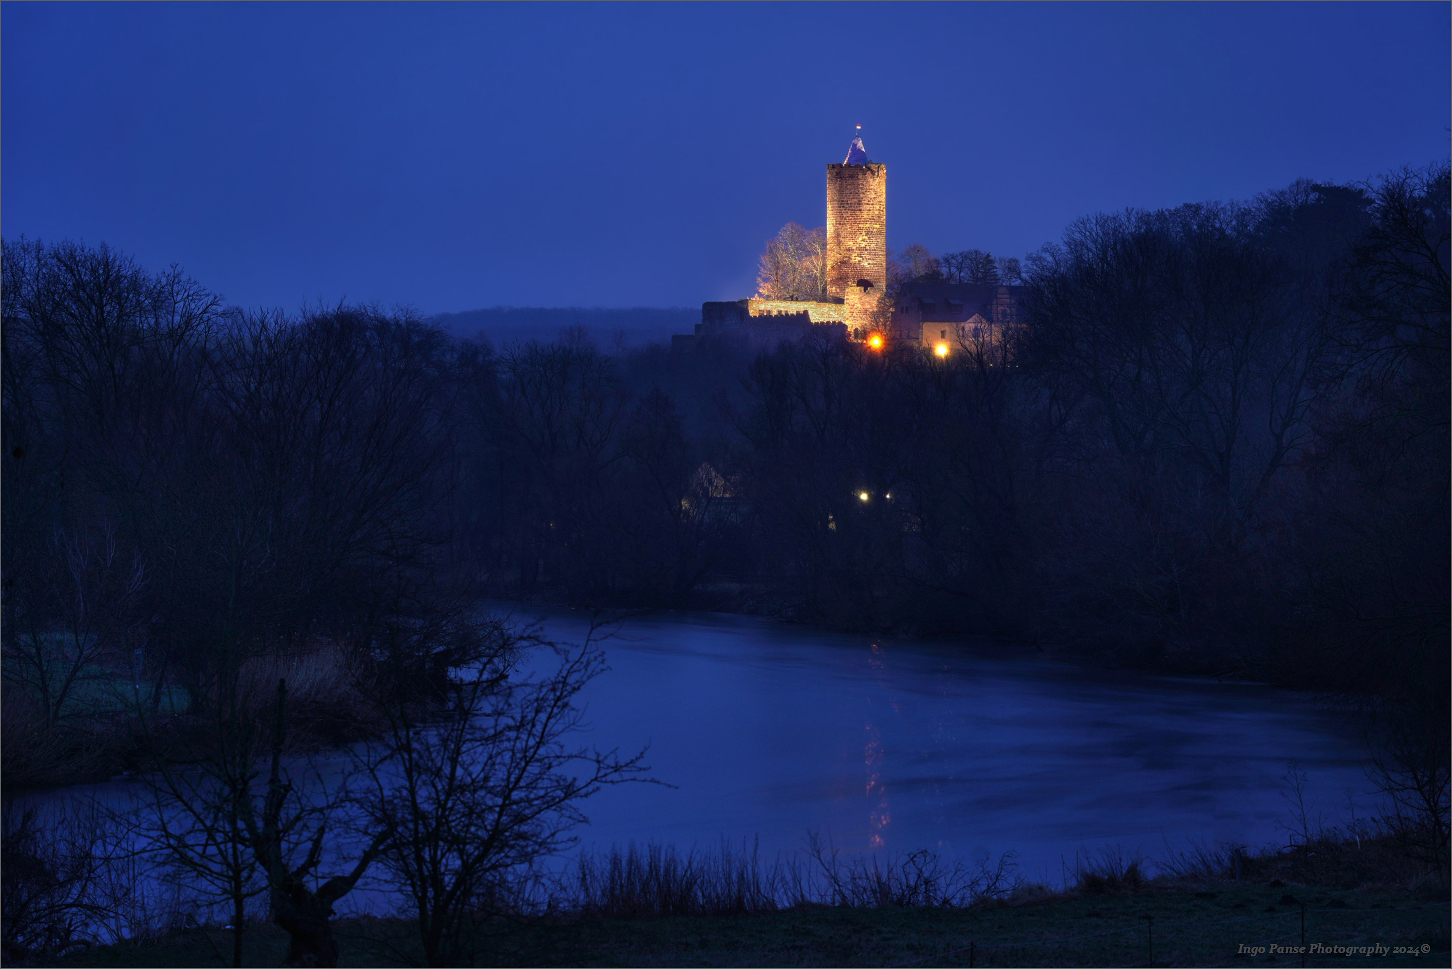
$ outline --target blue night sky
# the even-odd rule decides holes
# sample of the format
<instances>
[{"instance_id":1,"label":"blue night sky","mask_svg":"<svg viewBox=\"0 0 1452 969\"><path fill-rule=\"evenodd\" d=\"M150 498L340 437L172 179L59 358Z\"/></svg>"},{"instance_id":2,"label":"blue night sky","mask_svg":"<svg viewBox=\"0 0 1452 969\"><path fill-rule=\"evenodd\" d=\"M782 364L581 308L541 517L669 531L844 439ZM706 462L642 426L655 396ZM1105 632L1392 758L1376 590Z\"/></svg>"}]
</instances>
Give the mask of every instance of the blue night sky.
<instances>
[{"instance_id":1,"label":"blue night sky","mask_svg":"<svg viewBox=\"0 0 1452 969\"><path fill-rule=\"evenodd\" d=\"M236 305L290 307L340 299L410 305L427 313L496 305L686 306L749 294L761 245L784 223L824 224L824 164L841 161L857 121L872 159L889 165L889 244L1023 256L1090 212L1250 197L1302 177L1346 182L1448 156L1450 7L1447 3L818 5L45 4L3 3L2 232L6 236L111 243L153 269L176 263Z\"/></svg>"}]
</instances>

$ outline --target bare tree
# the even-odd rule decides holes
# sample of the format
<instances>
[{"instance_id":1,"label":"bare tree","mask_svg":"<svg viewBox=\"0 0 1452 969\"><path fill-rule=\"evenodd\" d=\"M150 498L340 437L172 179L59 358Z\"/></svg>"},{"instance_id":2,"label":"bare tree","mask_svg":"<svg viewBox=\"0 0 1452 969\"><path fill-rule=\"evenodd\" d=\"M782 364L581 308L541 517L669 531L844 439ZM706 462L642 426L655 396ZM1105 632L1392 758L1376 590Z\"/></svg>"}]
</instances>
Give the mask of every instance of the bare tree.
<instances>
[{"instance_id":1,"label":"bare tree","mask_svg":"<svg viewBox=\"0 0 1452 969\"><path fill-rule=\"evenodd\" d=\"M473 959L469 929L481 916L510 909L508 901L541 859L573 843L568 831L585 820L580 804L609 785L640 779L642 753L630 757L575 745L571 739L583 722L577 694L604 669L602 654L591 638L574 647L545 642L497 622L472 623L461 633L477 642L478 651L453 685L448 707L425 719L396 697L385 701L390 717L390 731L368 764L373 788L363 804L372 828L395 833L382 859L403 890L413 912L428 966L458 965ZM559 664L535 678L514 672L529 652L553 655Z\"/></svg>"},{"instance_id":2,"label":"bare tree","mask_svg":"<svg viewBox=\"0 0 1452 969\"><path fill-rule=\"evenodd\" d=\"M248 921L247 902L268 888L259 870L243 822L243 809L253 796L257 780L256 760L261 753L255 722L263 712L255 698L244 694L234 668L222 681L227 685L211 707L212 721L180 743L164 741L157 733L166 729L166 723L151 716L148 707L140 707L142 732L155 756L150 770L144 776L149 795L147 809L129 816L138 841L149 846L149 855L159 868L176 872L191 898L227 905L232 939L232 965L240 966ZM185 766L179 767L171 759L180 755Z\"/></svg>"},{"instance_id":3,"label":"bare tree","mask_svg":"<svg viewBox=\"0 0 1452 969\"><path fill-rule=\"evenodd\" d=\"M1427 866L1445 886L1448 879L1449 830L1452 826L1452 755L1446 730L1447 706L1445 696L1428 704L1430 709L1401 708L1385 710L1374 727L1375 738L1367 774L1386 801L1385 820L1409 856Z\"/></svg>"},{"instance_id":4,"label":"bare tree","mask_svg":"<svg viewBox=\"0 0 1452 969\"><path fill-rule=\"evenodd\" d=\"M759 260L757 296L764 299L819 300L825 298L827 281L826 250L826 234L824 228L808 230L795 223L787 223L767 244Z\"/></svg>"},{"instance_id":5,"label":"bare tree","mask_svg":"<svg viewBox=\"0 0 1452 969\"><path fill-rule=\"evenodd\" d=\"M946 253L939 258L940 269L946 281L952 283L964 283L964 274L968 253L964 251Z\"/></svg>"},{"instance_id":6,"label":"bare tree","mask_svg":"<svg viewBox=\"0 0 1452 969\"><path fill-rule=\"evenodd\" d=\"M998 259L998 266L1002 282L1009 284L1021 284L1023 280L1023 274L1020 262L1016 257L1006 257Z\"/></svg>"},{"instance_id":7,"label":"bare tree","mask_svg":"<svg viewBox=\"0 0 1452 969\"><path fill-rule=\"evenodd\" d=\"M533 343L509 348L500 360L498 396L479 418L488 429L501 470L497 477L504 501L514 510L505 535L517 554L519 586L528 590L541 581L558 582L583 592L598 594L612 589L615 582L614 541L619 523L615 514L613 480L622 461L619 432L627 416L628 392L619 379L614 362L578 335L551 345Z\"/></svg>"},{"instance_id":8,"label":"bare tree","mask_svg":"<svg viewBox=\"0 0 1452 969\"><path fill-rule=\"evenodd\" d=\"M631 500L625 505L630 519L623 529L628 537L627 556L635 565L634 582L642 592L656 588L669 601L679 602L698 584L718 556L724 521L716 505L723 496L725 481L701 462L684 432L680 416L670 398L657 387L637 402L623 433L623 445L629 464L629 484L624 490Z\"/></svg>"},{"instance_id":9,"label":"bare tree","mask_svg":"<svg viewBox=\"0 0 1452 969\"><path fill-rule=\"evenodd\" d=\"M224 323L218 300L176 269L152 275L106 246L44 245L22 241L4 245L3 406L0 410L7 459L0 463L5 522L3 626L6 652L69 641L72 671L102 659L129 667L131 656L118 656L128 627L139 633L156 614L167 585L152 567L159 560L135 511L143 507L152 515L189 452L186 433L209 412L204 403L205 357ZM7 677L18 670L7 662ZM89 631L78 637L79 622Z\"/></svg>"},{"instance_id":10,"label":"bare tree","mask_svg":"<svg viewBox=\"0 0 1452 969\"><path fill-rule=\"evenodd\" d=\"M1445 163L1422 171L1396 171L1370 189L1371 223L1364 238L1358 240L1340 295L1338 345L1361 396L1373 404L1366 418L1387 431L1411 417L1413 421L1393 433L1416 436L1431 428L1446 428L1449 359L1452 355L1449 324L1448 293L1452 285L1448 202L1449 170Z\"/></svg>"},{"instance_id":11,"label":"bare tree","mask_svg":"<svg viewBox=\"0 0 1452 969\"><path fill-rule=\"evenodd\" d=\"M940 259L944 277L949 281L956 283L997 284L1000 280L999 266L991 254L975 249L970 249L947 254Z\"/></svg>"},{"instance_id":12,"label":"bare tree","mask_svg":"<svg viewBox=\"0 0 1452 969\"><path fill-rule=\"evenodd\" d=\"M999 270L995 258L989 253L977 250L970 250L965 254L966 258L963 271L963 281L967 283L995 285L1000 282Z\"/></svg>"},{"instance_id":13,"label":"bare tree","mask_svg":"<svg viewBox=\"0 0 1452 969\"><path fill-rule=\"evenodd\" d=\"M930 276L941 271L939 261L923 246L919 244L913 244L906 247L896 255L896 259L902 269L905 280L912 280Z\"/></svg>"},{"instance_id":14,"label":"bare tree","mask_svg":"<svg viewBox=\"0 0 1452 969\"><path fill-rule=\"evenodd\" d=\"M238 799L238 815L268 884L273 919L291 938L284 966L336 966L337 950L330 921L335 903L354 888L369 866L388 849L397 835L394 829L386 824L369 832L366 842L349 869L318 884L313 876L322 861L330 824L337 821L336 812L348 809L336 802L320 806L294 806L297 791L280 766L285 737L286 681L280 681L266 794L259 806L250 795ZM300 861L294 846L300 841L306 846Z\"/></svg>"},{"instance_id":15,"label":"bare tree","mask_svg":"<svg viewBox=\"0 0 1452 969\"><path fill-rule=\"evenodd\" d=\"M1121 453L1172 453L1195 466L1236 514L1248 513L1265 493L1274 477L1306 442L1310 429L1307 419L1327 347L1324 308L1305 302L1287 280L1281 260L1253 237L1255 210L1213 206L1185 206L1172 211L1094 217L1075 223L1047 266L1035 271L1027 332L1037 365L1058 378L1076 382L1098 402L1100 414Z\"/></svg>"},{"instance_id":16,"label":"bare tree","mask_svg":"<svg viewBox=\"0 0 1452 969\"><path fill-rule=\"evenodd\" d=\"M290 936L283 966L335 966L339 955L330 924L335 904L352 890L373 863L393 843L394 831L386 827L366 831L352 861L338 863L346 870L325 878L318 873L341 851L338 840L355 826L346 784L330 789L317 777L303 777L283 763L287 729L287 690L285 680L279 680L271 711L259 710L255 698L238 688L226 691L186 752L190 755L183 768L158 752L179 753L176 744L152 740L153 759L146 779L154 799L154 812L138 833L149 840L160 860L180 870L190 891L230 904L234 965L240 965L248 899L266 891L271 920ZM257 730L258 720L270 713L270 731ZM265 779L258 755L269 746Z\"/></svg>"},{"instance_id":17,"label":"bare tree","mask_svg":"<svg viewBox=\"0 0 1452 969\"><path fill-rule=\"evenodd\" d=\"M11 603L11 619L5 645L4 676L38 699L47 725L52 727L63 719L94 715L98 703L104 708L105 701L95 695L110 678L107 669L119 655L125 655L145 617L137 615L136 604L146 583L146 570L136 554L127 562L118 551L114 528L105 524L92 529L58 528L51 538L42 561L29 563L31 576L42 571L44 581L31 583L23 600Z\"/></svg>"},{"instance_id":18,"label":"bare tree","mask_svg":"<svg viewBox=\"0 0 1452 969\"><path fill-rule=\"evenodd\" d=\"M98 810L43 820L33 808L20 809L7 799L0 811L0 948L7 963L16 964L31 960L50 962L85 947L106 941L100 927L119 915L116 869L123 868L116 830Z\"/></svg>"}]
</instances>

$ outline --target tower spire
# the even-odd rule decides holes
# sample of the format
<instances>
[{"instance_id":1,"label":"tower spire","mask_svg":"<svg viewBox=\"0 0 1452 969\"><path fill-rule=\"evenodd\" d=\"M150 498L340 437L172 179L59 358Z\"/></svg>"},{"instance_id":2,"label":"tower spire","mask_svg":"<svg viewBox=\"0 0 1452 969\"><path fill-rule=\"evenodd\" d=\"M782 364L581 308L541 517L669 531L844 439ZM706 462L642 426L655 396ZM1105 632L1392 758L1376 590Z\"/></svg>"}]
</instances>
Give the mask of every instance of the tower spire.
<instances>
[{"instance_id":1,"label":"tower spire","mask_svg":"<svg viewBox=\"0 0 1452 969\"><path fill-rule=\"evenodd\" d=\"M861 137L861 123L855 125L855 134L843 163L845 165L866 165L867 157Z\"/></svg>"}]
</instances>

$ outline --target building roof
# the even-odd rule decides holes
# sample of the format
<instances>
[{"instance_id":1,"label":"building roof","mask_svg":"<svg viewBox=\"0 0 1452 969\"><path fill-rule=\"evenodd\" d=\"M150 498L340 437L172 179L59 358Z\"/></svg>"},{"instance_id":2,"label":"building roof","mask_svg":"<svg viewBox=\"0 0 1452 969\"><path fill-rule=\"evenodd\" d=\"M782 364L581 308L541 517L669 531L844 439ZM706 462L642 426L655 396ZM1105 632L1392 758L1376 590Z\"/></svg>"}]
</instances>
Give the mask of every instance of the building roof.
<instances>
[{"instance_id":1,"label":"building roof","mask_svg":"<svg viewBox=\"0 0 1452 969\"><path fill-rule=\"evenodd\" d=\"M975 315L998 322L1018 322L1018 300L1025 287L993 284L965 284L916 280L902 284L893 312L894 318L904 322L965 322Z\"/></svg>"},{"instance_id":2,"label":"building roof","mask_svg":"<svg viewBox=\"0 0 1452 969\"><path fill-rule=\"evenodd\" d=\"M854 138L850 146L846 157L843 163L845 165L865 165L867 162L867 154L861 136Z\"/></svg>"}]
</instances>

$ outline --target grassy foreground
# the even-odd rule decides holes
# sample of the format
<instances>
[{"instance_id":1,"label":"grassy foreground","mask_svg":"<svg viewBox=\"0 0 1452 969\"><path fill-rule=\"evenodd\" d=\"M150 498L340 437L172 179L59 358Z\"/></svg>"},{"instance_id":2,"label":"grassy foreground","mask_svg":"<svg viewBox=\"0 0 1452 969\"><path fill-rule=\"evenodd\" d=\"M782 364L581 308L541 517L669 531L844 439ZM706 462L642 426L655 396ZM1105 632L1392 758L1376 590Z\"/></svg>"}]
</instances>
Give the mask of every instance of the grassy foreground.
<instances>
[{"instance_id":1,"label":"grassy foreground","mask_svg":"<svg viewBox=\"0 0 1452 969\"><path fill-rule=\"evenodd\" d=\"M1300 946L1303 903L1307 946L1385 947L1386 954L1309 951L1305 966L1448 966L1448 907L1445 897L1420 893L1309 888L1297 885L1196 883L1180 880L1150 882L1137 891L1115 894L1021 892L1016 898L957 909L905 908L813 908L763 914L620 918L547 918L505 921L479 926L472 964L484 966L1141 966L1160 966L1301 965L1299 953L1271 950L1271 945ZM159 941L103 947L75 954L58 964L68 966L221 966L230 955L230 933L217 928L179 932ZM422 964L408 924L400 920L354 919L337 924L343 966L401 966ZM282 932L260 924L249 931L248 965L275 965L286 945Z\"/></svg>"}]
</instances>

